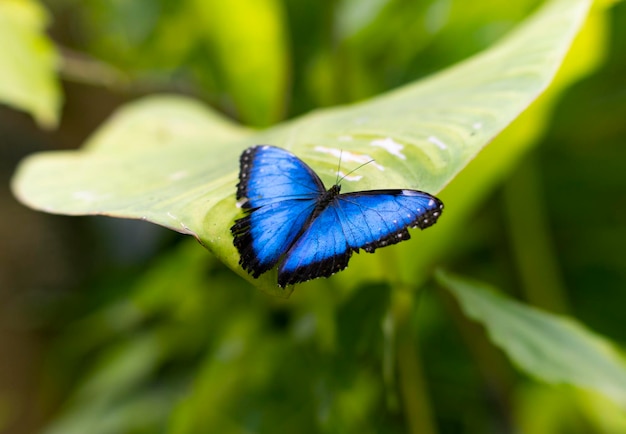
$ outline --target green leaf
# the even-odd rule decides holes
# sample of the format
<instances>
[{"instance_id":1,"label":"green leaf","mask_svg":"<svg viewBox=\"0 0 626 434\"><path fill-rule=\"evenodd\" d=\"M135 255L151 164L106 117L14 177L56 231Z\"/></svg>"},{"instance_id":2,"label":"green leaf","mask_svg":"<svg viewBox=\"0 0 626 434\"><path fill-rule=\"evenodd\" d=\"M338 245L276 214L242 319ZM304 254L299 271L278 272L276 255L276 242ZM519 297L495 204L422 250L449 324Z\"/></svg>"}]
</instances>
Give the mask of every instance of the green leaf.
<instances>
[{"instance_id":1,"label":"green leaf","mask_svg":"<svg viewBox=\"0 0 626 434\"><path fill-rule=\"evenodd\" d=\"M287 46L284 21L284 13L281 2L277 0L194 0L192 8L201 24L198 31L210 48L215 61L222 88L232 96L235 107L241 120L255 126L267 126L282 118L284 113L288 81Z\"/></svg>"},{"instance_id":2,"label":"green leaf","mask_svg":"<svg viewBox=\"0 0 626 434\"><path fill-rule=\"evenodd\" d=\"M459 301L462 309L468 316L484 325L493 343L503 350L515 365L525 372L541 380L551 383L572 385L598 392L626 407L626 364L607 339L593 333L571 318L547 313L507 298L494 292L486 285L464 279L439 271L436 276L439 283L451 292Z\"/></svg>"},{"instance_id":3,"label":"green leaf","mask_svg":"<svg viewBox=\"0 0 626 434\"><path fill-rule=\"evenodd\" d=\"M56 51L44 32L48 19L47 13L38 2L27 0L5 0L0 3L0 40L4 42L0 57L0 101L31 113L42 127L53 127L57 125L61 100L60 88L56 75L58 60Z\"/></svg>"},{"instance_id":4,"label":"green leaf","mask_svg":"<svg viewBox=\"0 0 626 434\"><path fill-rule=\"evenodd\" d=\"M312 165L327 185L335 182L339 152L344 173L373 158L376 162L359 169L358 174L343 181L344 191L400 187L422 189L435 194L448 183L476 156L478 152L527 107L551 81L586 14L589 4L586 0L552 0L496 46L438 74L359 104L317 111L264 131L254 133L232 125L198 104L182 98L166 97L144 99L123 109L101 129L82 151L47 153L29 157L19 168L13 183L14 192L21 201L34 208L50 212L69 214L104 214L119 217L144 219L196 237L232 268L245 275L238 267L238 255L233 247L229 227L239 213L234 197L240 151L253 144L267 143L290 149ZM275 288L275 279L269 274L253 282L264 289Z\"/></svg>"}]
</instances>

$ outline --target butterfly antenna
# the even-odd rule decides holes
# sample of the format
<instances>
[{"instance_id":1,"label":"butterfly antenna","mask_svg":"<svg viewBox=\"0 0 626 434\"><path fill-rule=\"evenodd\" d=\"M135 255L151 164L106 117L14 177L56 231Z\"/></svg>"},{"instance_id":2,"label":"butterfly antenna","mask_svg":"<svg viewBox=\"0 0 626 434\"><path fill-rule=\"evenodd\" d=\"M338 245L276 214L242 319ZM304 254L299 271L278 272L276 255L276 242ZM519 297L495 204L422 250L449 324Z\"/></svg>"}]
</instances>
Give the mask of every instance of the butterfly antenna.
<instances>
[{"instance_id":1,"label":"butterfly antenna","mask_svg":"<svg viewBox=\"0 0 626 434\"><path fill-rule=\"evenodd\" d=\"M376 160L372 159L360 165L343 176L337 181L337 184L341 183L340 182L351 174L358 170L364 166L371 163L375 161Z\"/></svg>"},{"instance_id":2,"label":"butterfly antenna","mask_svg":"<svg viewBox=\"0 0 626 434\"><path fill-rule=\"evenodd\" d=\"M340 181L339 176L340 171L341 161L343 151L344 150L340 149L340 155L338 163L338 168L336 174L336 183L335 183L337 186Z\"/></svg>"}]
</instances>

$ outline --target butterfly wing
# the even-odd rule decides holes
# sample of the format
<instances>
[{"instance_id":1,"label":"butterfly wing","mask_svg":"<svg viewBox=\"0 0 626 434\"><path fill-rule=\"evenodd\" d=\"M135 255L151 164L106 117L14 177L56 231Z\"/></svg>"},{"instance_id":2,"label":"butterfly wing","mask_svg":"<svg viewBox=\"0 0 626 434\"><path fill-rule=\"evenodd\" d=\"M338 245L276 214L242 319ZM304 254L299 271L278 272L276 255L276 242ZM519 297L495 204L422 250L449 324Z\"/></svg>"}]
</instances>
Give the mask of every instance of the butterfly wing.
<instances>
[{"instance_id":1,"label":"butterfly wing","mask_svg":"<svg viewBox=\"0 0 626 434\"><path fill-rule=\"evenodd\" d=\"M281 202L291 199L299 200L306 199L316 199L325 192L325 188L321 180L309 166L293 154L283 149L267 145L250 147L242 153L240 160L240 181L237 187L237 199L248 199L243 205L244 208L258 208L269 204Z\"/></svg>"},{"instance_id":2,"label":"butterfly wing","mask_svg":"<svg viewBox=\"0 0 626 434\"><path fill-rule=\"evenodd\" d=\"M324 193L325 189L319 177L302 161L286 150L270 146L255 146L245 150L240 159L240 179L237 189L237 200L245 199L242 205L247 215L236 221L231 230L234 236L234 243L240 254L240 265L256 277L274 267L278 261L301 232L316 206L318 197Z\"/></svg>"},{"instance_id":3,"label":"butterfly wing","mask_svg":"<svg viewBox=\"0 0 626 434\"><path fill-rule=\"evenodd\" d=\"M353 252L362 249L371 253L377 248L397 243L410 238L408 227L418 227L423 229L435 223L443 208L443 203L429 193L413 190L373 190L339 195L333 199L325 209L319 213L289 250L279 269L278 280L280 287L320 277L327 277L345 268Z\"/></svg>"}]
</instances>

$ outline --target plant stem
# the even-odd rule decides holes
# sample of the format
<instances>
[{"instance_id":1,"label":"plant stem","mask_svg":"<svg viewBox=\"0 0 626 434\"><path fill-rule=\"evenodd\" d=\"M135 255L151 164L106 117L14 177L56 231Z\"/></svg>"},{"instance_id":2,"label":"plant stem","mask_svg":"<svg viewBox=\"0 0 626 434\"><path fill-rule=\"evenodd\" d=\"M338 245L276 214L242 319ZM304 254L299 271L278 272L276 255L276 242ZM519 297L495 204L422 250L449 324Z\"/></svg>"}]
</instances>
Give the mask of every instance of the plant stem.
<instances>
[{"instance_id":1,"label":"plant stem","mask_svg":"<svg viewBox=\"0 0 626 434\"><path fill-rule=\"evenodd\" d=\"M405 290L401 288L395 288L392 292L392 307L396 330L396 348L399 384L409 434L437 434L437 429L433 417L431 406L418 349L417 340L410 323L411 315L414 311L414 292Z\"/></svg>"},{"instance_id":2,"label":"plant stem","mask_svg":"<svg viewBox=\"0 0 626 434\"><path fill-rule=\"evenodd\" d=\"M533 158L525 159L504 185L504 196L505 212L508 223L508 231L526 299L533 305L558 313L565 313L569 310L567 298L554 248L542 197L539 175Z\"/></svg>"}]
</instances>

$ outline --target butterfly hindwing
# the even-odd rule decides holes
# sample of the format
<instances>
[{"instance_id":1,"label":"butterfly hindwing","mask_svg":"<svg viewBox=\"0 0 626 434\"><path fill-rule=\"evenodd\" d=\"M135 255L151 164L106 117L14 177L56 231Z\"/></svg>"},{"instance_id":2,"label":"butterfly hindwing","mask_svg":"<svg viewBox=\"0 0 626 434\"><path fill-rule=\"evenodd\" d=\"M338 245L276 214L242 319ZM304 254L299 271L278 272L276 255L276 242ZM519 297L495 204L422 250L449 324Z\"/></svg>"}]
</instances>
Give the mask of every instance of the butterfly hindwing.
<instances>
[{"instance_id":1,"label":"butterfly hindwing","mask_svg":"<svg viewBox=\"0 0 626 434\"><path fill-rule=\"evenodd\" d=\"M397 243L410 238L407 228L412 227L426 228L436 222L444 205L436 198L426 193L414 190L375 190L337 195L328 205L309 225L287 253L279 268L279 286L308 280L317 277L327 277L345 268L353 252L363 249L368 252L372 252L377 248Z\"/></svg>"},{"instance_id":2,"label":"butterfly hindwing","mask_svg":"<svg viewBox=\"0 0 626 434\"><path fill-rule=\"evenodd\" d=\"M237 220L231 230L235 238L234 243L240 253L240 264L256 278L261 274L275 266L280 258L293 242L304 226L315 206L315 200L287 200L281 202L277 202L257 208L241 219Z\"/></svg>"},{"instance_id":3,"label":"butterfly hindwing","mask_svg":"<svg viewBox=\"0 0 626 434\"><path fill-rule=\"evenodd\" d=\"M236 221L231 230L234 236L234 243L240 253L240 265L256 277L274 267L280 258L302 230L315 207L317 199L325 190L321 180L306 164L289 152L270 146L257 146L246 149L240 159L240 181L237 188L237 199L245 199L241 206L248 212L246 216Z\"/></svg>"},{"instance_id":4,"label":"butterfly hindwing","mask_svg":"<svg viewBox=\"0 0 626 434\"><path fill-rule=\"evenodd\" d=\"M347 243L340 219L333 206L328 206L315 217L295 243L287 252L285 258L278 268L278 283L281 287L319 277L327 277L343 269L347 266L352 251Z\"/></svg>"}]
</instances>

